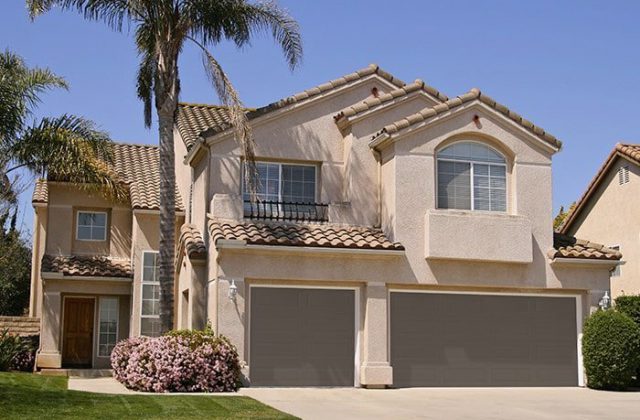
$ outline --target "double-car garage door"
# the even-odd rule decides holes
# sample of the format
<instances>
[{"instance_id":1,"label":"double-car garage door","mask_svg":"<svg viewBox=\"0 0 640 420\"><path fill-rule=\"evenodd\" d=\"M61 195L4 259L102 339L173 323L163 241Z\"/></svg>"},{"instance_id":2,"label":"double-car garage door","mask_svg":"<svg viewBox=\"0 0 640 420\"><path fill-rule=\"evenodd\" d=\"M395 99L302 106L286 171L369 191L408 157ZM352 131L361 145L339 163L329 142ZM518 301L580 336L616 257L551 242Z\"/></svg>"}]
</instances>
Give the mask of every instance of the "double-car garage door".
<instances>
[{"instance_id":1,"label":"double-car garage door","mask_svg":"<svg viewBox=\"0 0 640 420\"><path fill-rule=\"evenodd\" d=\"M447 293L423 293L394 291L390 293L389 309L390 359L394 374L393 387L427 386L576 386L578 382L576 315L576 297L518 296ZM250 344L249 359L251 383L255 386L354 386L356 350L356 290L276 287L251 287L250 310Z\"/></svg>"},{"instance_id":2,"label":"double-car garage door","mask_svg":"<svg viewBox=\"0 0 640 420\"><path fill-rule=\"evenodd\" d=\"M578 386L576 311L576 297L515 296L495 295L391 292L390 297L390 320L391 362L396 387L426 386L445 387L518 386Z\"/></svg>"}]
</instances>

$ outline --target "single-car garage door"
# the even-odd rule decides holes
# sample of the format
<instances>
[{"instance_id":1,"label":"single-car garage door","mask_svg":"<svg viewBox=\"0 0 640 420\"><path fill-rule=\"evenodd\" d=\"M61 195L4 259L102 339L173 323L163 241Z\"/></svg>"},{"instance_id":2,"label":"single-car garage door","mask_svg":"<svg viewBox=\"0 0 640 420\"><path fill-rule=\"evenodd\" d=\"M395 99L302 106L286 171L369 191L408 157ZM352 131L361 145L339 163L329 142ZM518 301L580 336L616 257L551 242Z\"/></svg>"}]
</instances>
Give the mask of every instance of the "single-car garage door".
<instances>
[{"instance_id":1,"label":"single-car garage door","mask_svg":"<svg viewBox=\"0 0 640 420\"><path fill-rule=\"evenodd\" d=\"M522 386L578 386L576 314L576 297L517 296L392 292L390 299L391 364L393 368L394 387L426 386L443 387Z\"/></svg>"},{"instance_id":2,"label":"single-car garage door","mask_svg":"<svg viewBox=\"0 0 640 420\"><path fill-rule=\"evenodd\" d=\"M251 384L259 386L354 386L355 324L355 290L251 287L250 328L250 343L249 364Z\"/></svg>"}]
</instances>

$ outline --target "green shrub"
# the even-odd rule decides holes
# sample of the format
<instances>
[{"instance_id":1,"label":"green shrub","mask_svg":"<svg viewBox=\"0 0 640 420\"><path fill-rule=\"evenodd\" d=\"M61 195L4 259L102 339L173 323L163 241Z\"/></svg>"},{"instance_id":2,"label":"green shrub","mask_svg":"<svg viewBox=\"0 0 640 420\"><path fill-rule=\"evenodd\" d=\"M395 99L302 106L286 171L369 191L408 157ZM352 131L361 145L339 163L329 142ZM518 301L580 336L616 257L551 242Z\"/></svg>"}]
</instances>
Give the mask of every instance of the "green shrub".
<instances>
[{"instance_id":1,"label":"green shrub","mask_svg":"<svg viewBox=\"0 0 640 420\"><path fill-rule=\"evenodd\" d=\"M24 350L24 345L19 336L15 336L9 333L7 329L6 329L0 333L0 371L8 371L12 364L13 359Z\"/></svg>"},{"instance_id":2,"label":"green shrub","mask_svg":"<svg viewBox=\"0 0 640 420\"><path fill-rule=\"evenodd\" d=\"M587 375L587 385L591 388L598 389L621 390L625 389L632 383L635 373L640 366L640 327L628 316L615 310L611 309L604 311L600 310L592 314L585 323L582 347L585 368Z\"/></svg>"},{"instance_id":3,"label":"green shrub","mask_svg":"<svg viewBox=\"0 0 640 420\"><path fill-rule=\"evenodd\" d=\"M640 326L640 295L632 295L626 296L620 296L615 299L615 309L629 316Z\"/></svg>"},{"instance_id":4,"label":"green shrub","mask_svg":"<svg viewBox=\"0 0 640 420\"><path fill-rule=\"evenodd\" d=\"M615 299L615 306L616 310L625 314L632 318L639 327L640 325L640 295L634 295L630 296L620 296ZM633 385L639 387L640 387L640 368L636 371L635 378Z\"/></svg>"}]
</instances>

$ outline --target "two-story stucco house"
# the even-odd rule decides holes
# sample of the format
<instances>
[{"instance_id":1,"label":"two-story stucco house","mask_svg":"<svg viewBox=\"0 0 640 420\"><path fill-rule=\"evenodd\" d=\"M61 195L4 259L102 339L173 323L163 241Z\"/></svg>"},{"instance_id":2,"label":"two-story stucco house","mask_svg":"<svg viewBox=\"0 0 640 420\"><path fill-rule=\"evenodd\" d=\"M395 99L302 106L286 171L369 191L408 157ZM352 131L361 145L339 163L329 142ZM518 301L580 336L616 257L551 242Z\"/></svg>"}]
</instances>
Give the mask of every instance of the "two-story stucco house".
<instances>
[{"instance_id":1,"label":"two-story stucco house","mask_svg":"<svg viewBox=\"0 0 640 420\"><path fill-rule=\"evenodd\" d=\"M582 385L583 375L579 344L583 320L609 289L609 272L620 260L620 252L552 233L551 161L561 144L553 136L476 90L451 99L419 80L407 85L373 65L248 113L255 139L259 178L258 201L252 201L244 189L242 152L229 127L225 107L182 103L178 111L175 135L179 239L176 252L175 321L178 328L201 328L208 322L237 346L251 386L489 386ZM158 286L155 275L158 228L158 152L154 147L117 144L116 167L130 184L131 203L122 207L55 183L39 182L33 199L36 211L32 314L42 318L42 343L37 362L39 367L107 366L109 351L120 337L158 334Z\"/></svg>"},{"instance_id":2,"label":"two-story stucco house","mask_svg":"<svg viewBox=\"0 0 640 420\"><path fill-rule=\"evenodd\" d=\"M624 261L611 272L611 291L614 298L624 294L631 295L640 293L640 210L640 145L617 143L588 186L584 194L577 202L573 212L567 218L561 227L563 233L593 239L621 252L624 254Z\"/></svg>"}]
</instances>

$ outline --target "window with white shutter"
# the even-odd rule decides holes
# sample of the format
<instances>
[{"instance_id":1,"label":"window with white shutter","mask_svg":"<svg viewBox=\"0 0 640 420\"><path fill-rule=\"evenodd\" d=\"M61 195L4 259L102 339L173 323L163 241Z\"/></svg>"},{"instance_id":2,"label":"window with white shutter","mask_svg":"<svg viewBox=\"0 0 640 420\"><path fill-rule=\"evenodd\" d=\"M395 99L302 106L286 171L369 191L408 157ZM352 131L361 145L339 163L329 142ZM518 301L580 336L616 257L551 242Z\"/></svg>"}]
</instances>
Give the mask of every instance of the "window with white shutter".
<instances>
[{"instance_id":1,"label":"window with white shutter","mask_svg":"<svg viewBox=\"0 0 640 420\"><path fill-rule=\"evenodd\" d=\"M437 172L438 180L437 184L438 208L447 209L458 209L507 212L506 178L506 161L504 157L493 149L483 144L475 142L458 142L441 150L437 156Z\"/></svg>"}]
</instances>

